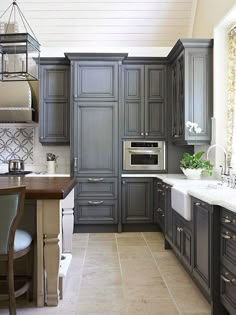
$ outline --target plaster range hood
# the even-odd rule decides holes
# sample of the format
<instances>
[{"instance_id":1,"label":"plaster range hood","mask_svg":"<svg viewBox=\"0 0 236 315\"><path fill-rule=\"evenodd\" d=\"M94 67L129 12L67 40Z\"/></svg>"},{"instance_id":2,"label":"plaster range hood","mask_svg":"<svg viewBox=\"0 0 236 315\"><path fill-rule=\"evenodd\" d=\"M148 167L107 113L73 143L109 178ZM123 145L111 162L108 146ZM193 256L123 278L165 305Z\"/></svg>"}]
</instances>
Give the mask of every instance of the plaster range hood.
<instances>
[{"instance_id":1,"label":"plaster range hood","mask_svg":"<svg viewBox=\"0 0 236 315\"><path fill-rule=\"evenodd\" d=\"M20 122L18 123L32 122L36 120L36 113L33 107L34 91L31 85L28 81L15 81L11 82L0 82L0 123L7 123Z\"/></svg>"}]
</instances>

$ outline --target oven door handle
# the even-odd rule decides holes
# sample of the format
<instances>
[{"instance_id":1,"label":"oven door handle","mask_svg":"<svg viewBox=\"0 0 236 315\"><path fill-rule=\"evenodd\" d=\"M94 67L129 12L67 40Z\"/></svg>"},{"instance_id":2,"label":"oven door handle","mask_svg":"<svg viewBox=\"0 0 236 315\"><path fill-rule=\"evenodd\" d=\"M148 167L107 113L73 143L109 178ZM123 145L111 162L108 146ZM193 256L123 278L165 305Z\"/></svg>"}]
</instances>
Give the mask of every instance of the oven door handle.
<instances>
[{"instance_id":1,"label":"oven door handle","mask_svg":"<svg viewBox=\"0 0 236 315\"><path fill-rule=\"evenodd\" d=\"M140 153L145 154L155 154L159 152L161 150L141 150L129 149L129 153L138 154Z\"/></svg>"}]
</instances>

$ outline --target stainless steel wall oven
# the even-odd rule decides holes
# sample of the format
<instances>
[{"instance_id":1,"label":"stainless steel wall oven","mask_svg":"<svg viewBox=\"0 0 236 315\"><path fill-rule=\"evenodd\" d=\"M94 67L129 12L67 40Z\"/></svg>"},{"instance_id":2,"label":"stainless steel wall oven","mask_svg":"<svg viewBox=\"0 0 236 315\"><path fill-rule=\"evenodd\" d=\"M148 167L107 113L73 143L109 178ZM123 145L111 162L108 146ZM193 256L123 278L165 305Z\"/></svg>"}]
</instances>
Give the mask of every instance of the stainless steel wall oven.
<instances>
[{"instance_id":1,"label":"stainless steel wall oven","mask_svg":"<svg viewBox=\"0 0 236 315\"><path fill-rule=\"evenodd\" d=\"M165 170L165 141L149 141L141 140L135 141L123 141L123 170L148 171L161 171Z\"/></svg>"}]
</instances>

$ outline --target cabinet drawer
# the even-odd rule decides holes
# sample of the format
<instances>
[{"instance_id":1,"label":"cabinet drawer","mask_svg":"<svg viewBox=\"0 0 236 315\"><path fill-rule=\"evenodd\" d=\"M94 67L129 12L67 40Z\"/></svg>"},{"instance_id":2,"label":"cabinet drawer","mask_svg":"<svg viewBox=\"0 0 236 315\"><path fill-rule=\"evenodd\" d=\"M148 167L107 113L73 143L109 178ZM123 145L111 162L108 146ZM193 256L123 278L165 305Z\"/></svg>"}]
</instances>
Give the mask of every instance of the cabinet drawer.
<instances>
[{"instance_id":1,"label":"cabinet drawer","mask_svg":"<svg viewBox=\"0 0 236 315\"><path fill-rule=\"evenodd\" d=\"M107 200L97 199L95 200L81 200L76 202L75 205L75 223L86 224L113 224L117 223L117 201L115 200Z\"/></svg>"},{"instance_id":2,"label":"cabinet drawer","mask_svg":"<svg viewBox=\"0 0 236 315\"><path fill-rule=\"evenodd\" d=\"M220 282L220 291L221 301L222 303L229 312L231 315L236 314L236 277L230 272L226 269L222 267L221 269Z\"/></svg>"},{"instance_id":3,"label":"cabinet drawer","mask_svg":"<svg viewBox=\"0 0 236 315\"><path fill-rule=\"evenodd\" d=\"M235 274L236 274L236 232L233 231L228 229L223 226L221 226L221 260L222 264Z\"/></svg>"},{"instance_id":4,"label":"cabinet drawer","mask_svg":"<svg viewBox=\"0 0 236 315\"><path fill-rule=\"evenodd\" d=\"M118 179L114 178L92 177L90 178L80 178L76 190L76 198L90 198L94 199L99 198L109 198L116 199L117 197L117 180Z\"/></svg>"},{"instance_id":5,"label":"cabinet drawer","mask_svg":"<svg viewBox=\"0 0 236 315\"><path fill-rule=\"evenodd\" d=\"M222 208L221 213L221 223L229 228L234 230L235 232L236 230L236 215L235 215L230 211L225 210L227 209Z\"/></svg>"}]
</instances>

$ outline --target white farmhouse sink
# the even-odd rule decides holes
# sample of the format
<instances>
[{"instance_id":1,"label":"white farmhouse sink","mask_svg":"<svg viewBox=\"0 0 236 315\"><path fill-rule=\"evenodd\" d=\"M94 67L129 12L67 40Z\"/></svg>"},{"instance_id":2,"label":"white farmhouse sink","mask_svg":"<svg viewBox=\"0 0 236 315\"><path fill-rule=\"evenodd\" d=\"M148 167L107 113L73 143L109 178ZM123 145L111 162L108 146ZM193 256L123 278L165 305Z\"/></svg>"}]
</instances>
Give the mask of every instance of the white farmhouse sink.
<instances>
[{"instance_id":1,"label":"white farmhouse sink","mask_svg":"<svg viewBox=\"0 0 236 315\"><path fill-rule=\"evenodd\" d=\"M191 221L191 197L188 193L189 188L185 187L181 187L175 186L171 188L171 202L172 208L184 218L188 221Z\"/></svg>"}]
</instances>

